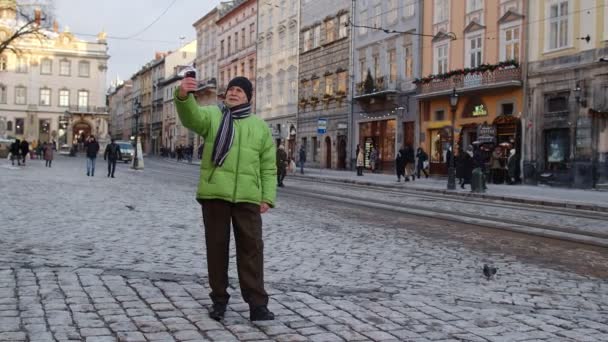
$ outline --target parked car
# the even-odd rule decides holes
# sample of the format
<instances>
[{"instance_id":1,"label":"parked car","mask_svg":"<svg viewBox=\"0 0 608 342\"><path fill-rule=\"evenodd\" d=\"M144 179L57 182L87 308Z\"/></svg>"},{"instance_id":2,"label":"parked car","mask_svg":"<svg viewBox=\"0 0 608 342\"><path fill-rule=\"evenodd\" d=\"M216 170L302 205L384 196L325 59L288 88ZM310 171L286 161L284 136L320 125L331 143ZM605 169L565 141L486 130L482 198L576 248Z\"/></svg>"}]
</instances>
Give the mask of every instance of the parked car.
<instances>
[{"instance_id":1,"label":"parked car","mask_svg":"<svg viewBox=\"0 0 608 342\"><path fill-rule=\"evenodd\" d=\"M119 147L121 152L122 160L126 163L128 163L132 161L134 156L134 148L131 142L129 141L115 141L115 143L120 146Z\"/></svg>"}]
</instances>

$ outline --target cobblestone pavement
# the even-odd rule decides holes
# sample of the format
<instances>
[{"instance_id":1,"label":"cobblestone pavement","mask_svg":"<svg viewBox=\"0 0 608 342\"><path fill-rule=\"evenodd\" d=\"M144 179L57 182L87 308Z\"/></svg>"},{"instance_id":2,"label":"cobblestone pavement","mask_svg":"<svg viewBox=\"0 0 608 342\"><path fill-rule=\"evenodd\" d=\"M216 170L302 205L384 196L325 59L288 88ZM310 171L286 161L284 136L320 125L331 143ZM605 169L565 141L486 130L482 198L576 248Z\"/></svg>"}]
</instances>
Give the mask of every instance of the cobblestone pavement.
<instances>
[{"instance_id":1,"label":"cobblestone pavement","mask_svg":"<svg viewBox=\"0 0 608 342\"><path fill-rule=\"evenodd\" d=\"M50 170L38 161L30 161L24 169L0 164L0 184L4 199L0 214L0 341L409 341L608 341L608 286L605 279L557 267L545 267L519 255L479 248L458 239L436 238L417 229L441 230L428 220L386 217L386 213L361 210L279 193L279 206L265 216L266 280L276 321L252 324L248 319L248 308L239 295L233 249L230 275L233 295L225 321L219 323L207 318L208 299L200 209L194 198L194 183L191 167L146 160L146 171L134 172L120 164L115 179L107 179L100 159L96 177L86 177L84 159L58 157ZM480 266L487 262L499 267L498 278L488 281L481 277ZM594 251L598 261L606 260L605 250Z\"/></svg>"}]
</instances>

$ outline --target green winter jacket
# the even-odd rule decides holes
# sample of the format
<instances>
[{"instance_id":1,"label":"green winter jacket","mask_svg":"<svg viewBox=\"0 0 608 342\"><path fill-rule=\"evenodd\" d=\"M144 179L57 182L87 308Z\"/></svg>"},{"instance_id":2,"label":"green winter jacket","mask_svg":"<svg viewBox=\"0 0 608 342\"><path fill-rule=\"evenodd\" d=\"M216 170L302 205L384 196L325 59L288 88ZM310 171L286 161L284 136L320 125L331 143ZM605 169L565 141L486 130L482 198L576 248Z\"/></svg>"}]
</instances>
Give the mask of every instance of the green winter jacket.
<instances>
[{"instance_id":1,"label":"green winter jacket","mask_svg":"<svg viewBox=\"0 0 608 342\"><path fill-rule=\"evenodd\" d=\"M235 203L244 202L258 204L265 202L273 208L275 204L277 180L276 175L276 151L269 127L263 120L253 114L246 118L234 120L234 138L232 146L222 166L217 168L212 160L212 153L218 129L221 122L222 114L218 106L214 105L201 107L197 104L193 96L189 95L186 100L179 100L177 89L174 94L174 102L182 124L204 138L205 144L201 161L200 176L196 197L200 199L220 199Z\"/></svg>"}]
</instances>

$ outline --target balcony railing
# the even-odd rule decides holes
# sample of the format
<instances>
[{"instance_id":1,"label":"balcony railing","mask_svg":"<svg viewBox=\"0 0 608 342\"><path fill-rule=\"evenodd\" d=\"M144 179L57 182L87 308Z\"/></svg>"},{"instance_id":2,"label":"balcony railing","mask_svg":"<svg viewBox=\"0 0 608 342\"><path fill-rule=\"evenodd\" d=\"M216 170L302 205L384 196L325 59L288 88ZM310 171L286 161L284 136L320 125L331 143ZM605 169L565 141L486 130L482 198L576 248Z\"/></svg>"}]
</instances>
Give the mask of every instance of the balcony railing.
<instances>
[{"instance_id":1,"label":"balcony railing","mask_svg":"<svg viewBox=\"0 0 608 342\"><path fill-rule=\"evenodd\" d=\"M104 114L108 113L108 107L102 106L103 107L93 106L85 106L71 105L68 107L68 111L72 113L81 113L100 114Z\"/></svg>"},{"instance_id":2,"label":"balcony railing","mask_svg":"<svg viewBox=\"0 0 608 342\"><path fill-rule=\"evenodd\" d=\"M440 78L434 79L428 82L418 83L418 89L420 94L428 94L438 92L449 91L454 88L464 90L468 88L473 88L485 86L495 86L521 84L521 68L518 66L509 66L511 67L500 68L493 70L487 70L483 72L473 72L465 74L461 74L453 75L448 78Z\"/></svg>"}]
</instances>

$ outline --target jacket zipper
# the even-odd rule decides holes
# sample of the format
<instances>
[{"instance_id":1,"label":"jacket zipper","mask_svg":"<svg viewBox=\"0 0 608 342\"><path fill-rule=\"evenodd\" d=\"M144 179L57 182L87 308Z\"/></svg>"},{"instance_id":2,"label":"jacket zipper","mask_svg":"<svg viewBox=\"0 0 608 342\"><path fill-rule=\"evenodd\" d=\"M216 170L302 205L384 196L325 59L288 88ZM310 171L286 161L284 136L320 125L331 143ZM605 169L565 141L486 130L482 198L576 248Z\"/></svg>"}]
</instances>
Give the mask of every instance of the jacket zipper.
<instances>
[{"instance_id":1,"label":"jacket zipper","mask_svg":"<svg viewBox=\"0 0 608 342\"><path fill-rule=\"evenodd\" d=\"M238 136L239 141L238 144L237 163L236 167L234 180L233 197L233 203L236 202L236 193L238 177L238 172L240 160L241 142L241 136L235 133L235 136ZM234 123L235 125L234 130L238 129L239 124L237 119Z\"/></svg>"}]
</instances>

